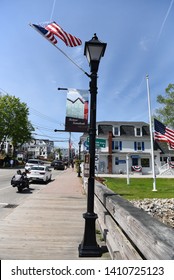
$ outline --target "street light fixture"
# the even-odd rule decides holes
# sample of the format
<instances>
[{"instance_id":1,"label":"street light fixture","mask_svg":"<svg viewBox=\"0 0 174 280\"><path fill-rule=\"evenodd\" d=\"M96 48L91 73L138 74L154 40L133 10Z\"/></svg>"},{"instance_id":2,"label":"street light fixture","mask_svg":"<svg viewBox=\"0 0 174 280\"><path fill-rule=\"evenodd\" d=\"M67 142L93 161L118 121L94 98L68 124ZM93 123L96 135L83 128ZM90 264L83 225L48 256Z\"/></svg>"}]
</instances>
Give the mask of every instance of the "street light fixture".
<instances>
[{"instance_id":1,"label":"street light fixture","mask_svg":"<svg viewBox=\"0 0 174 280\"><path fill-rule=\"evenodd\" d=\"M91 74L87 76L91 79L89 84L91 97L90 100L90 114L89 137L89 146L90 162L88 183L87 198L87 212L82 215L85 220L85 227L83 240L79 247L79 257L100 257L102 254L101 248L99 246L96 241L96 237L95 222L98 216L94 212L94 196L95 174L95 150L96 128L96 112L97 90L97 74L100 60L104 55L107 44L99 41L95 33L94 37L89 41L85 43L84 55L86 56L89 63Z\"/></svg>"}]
</instances>

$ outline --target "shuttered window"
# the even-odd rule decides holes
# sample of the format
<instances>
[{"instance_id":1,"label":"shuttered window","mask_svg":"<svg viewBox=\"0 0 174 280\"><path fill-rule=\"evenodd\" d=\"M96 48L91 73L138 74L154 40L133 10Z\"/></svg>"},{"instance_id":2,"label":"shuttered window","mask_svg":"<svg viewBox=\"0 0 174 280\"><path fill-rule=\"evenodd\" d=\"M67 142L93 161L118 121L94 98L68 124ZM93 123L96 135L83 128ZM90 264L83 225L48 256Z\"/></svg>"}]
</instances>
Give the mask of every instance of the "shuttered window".
<instances>
[{"instance_id":1,"label":"shuttered window","mask_svg":"<svg viewBox=\"0 0 174 280\"><path fill-rule=\"evenodd\" d=\"M140 150L143 151L145 150L145 146L144 142L134 142L134 150L137 151L137 150L140 151Z\"/></svg>"},{"instance_id":2,"label":"shuttered window","mask_svg":"<svg viewBox=\"0 0 174 280\"><path fill-rule=\"evenodd\" d=\"M122 141L112 141L112 150L122 150Z\"/></svg>"}]
</instances>

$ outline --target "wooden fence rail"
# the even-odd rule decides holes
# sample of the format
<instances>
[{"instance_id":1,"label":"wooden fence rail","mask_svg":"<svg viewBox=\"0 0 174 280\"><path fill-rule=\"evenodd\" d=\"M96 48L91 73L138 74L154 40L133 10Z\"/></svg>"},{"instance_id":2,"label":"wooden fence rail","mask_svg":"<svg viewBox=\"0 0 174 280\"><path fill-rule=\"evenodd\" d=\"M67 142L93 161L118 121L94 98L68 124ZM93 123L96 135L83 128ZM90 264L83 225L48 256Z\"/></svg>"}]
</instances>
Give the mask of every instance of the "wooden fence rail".
<instances>
[{"instance_id":1,"label":"wooden fence rail","mask_svg":"<svg viewBox=\"0 0 174 280\"><path fill-rule=\"evenodd\" d=\"M139 259L156 260L174 260L174 229L166 225L152 217L143 210L136 208L128 201L124 199L107 188L107 187L96 181L95 184L95 211L98 215L98 221L104 238L112 259L133 260Z\"/></svg>"}]
</instances>

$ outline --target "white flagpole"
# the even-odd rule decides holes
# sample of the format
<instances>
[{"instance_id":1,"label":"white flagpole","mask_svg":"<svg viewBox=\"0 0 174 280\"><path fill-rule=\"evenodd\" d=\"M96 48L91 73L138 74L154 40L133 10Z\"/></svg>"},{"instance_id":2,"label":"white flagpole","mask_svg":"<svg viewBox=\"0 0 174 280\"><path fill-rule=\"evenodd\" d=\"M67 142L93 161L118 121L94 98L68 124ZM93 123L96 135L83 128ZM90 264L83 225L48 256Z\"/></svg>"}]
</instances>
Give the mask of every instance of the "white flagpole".
<instances>
[{"instance_id":1,"label":"white flagpole","mask_svg":"<svg viewBox=\"0 0 174 280\"><path fill-rule=\"evenodd\" d=\"M35 28L33 24L30 23L29 25L39 33L46 39L56 48L65 56L67 57L65 58L67 58L75 65L86 75L89 77L90 75L85 71L75 62L62 50L56 45L49 40L49 38L48 38L41 33L43 32L41 32L36 28Z\"/></svg>"},{"instance_id":2,"label":"white flagpole","mask_svg":"<svg viewBox=\"0 0 174 280\"><path fill-rule=\"evenodd\" d=\"M151 153L152 165L153 181L153 190L151 191L157 191L156 186L156 180L155 169L154 156L154 152L153 137L152 126L151 113L151 109L150 94L149 82L149 78L148 75L146 75L147 87L148 102L149 118L150 132L151 148Z\"/></svg>"},{"instance_id":3,"label":"white flagpole","mask_svg":"<svg viewBox=\"0 0 174 280\"><path fill-rule=\"evenodd\" d=\"M127 185L131 184L130 183L129 176L129 154L126 155L126 160L127 174Z\"/></svg>"}]
</instances>

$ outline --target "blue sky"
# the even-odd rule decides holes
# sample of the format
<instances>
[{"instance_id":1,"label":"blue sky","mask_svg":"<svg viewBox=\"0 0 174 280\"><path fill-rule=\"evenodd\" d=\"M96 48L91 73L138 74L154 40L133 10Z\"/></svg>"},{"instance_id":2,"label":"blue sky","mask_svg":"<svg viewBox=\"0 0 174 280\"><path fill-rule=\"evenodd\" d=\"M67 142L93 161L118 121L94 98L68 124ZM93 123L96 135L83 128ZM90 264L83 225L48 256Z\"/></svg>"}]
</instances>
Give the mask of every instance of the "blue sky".
<instances>
[{"instance_id":1,"label":"blue sky","mask_svg":"<svg viewBox=\"0 0 174 280\"><path fill-rule=\"evenodd\" d=\"M67 32L80 38L83 43L80 47L68 48L59 38L58 46L82 68L89 73L90 69L84 53L84 43L92 38L93 34L97 33L99 40L107 43L106 52L100 63L98 74L97 121L142 121L149 122L148 111L146 77L148 73L149 78L152 114L159 105L156 101L157 94L164 94L169 83L174 83L173 77L174 67L174 35L173 31L174 21L174 0L85 0L0 0L1 49L0 54L0 91L20 98L21 102L26 102L30 110L30 119L36 130L37 137L66 142L56 142L56 146L67 147L68 133L55 133L53 129L64 129L66 106L66 92L57 91L58 87L89 89L89 78L37 32L28 23L41 23L54 20ZM80 134L72 133L72 140L76 149Z\"/></svg>"}]
</instances>

